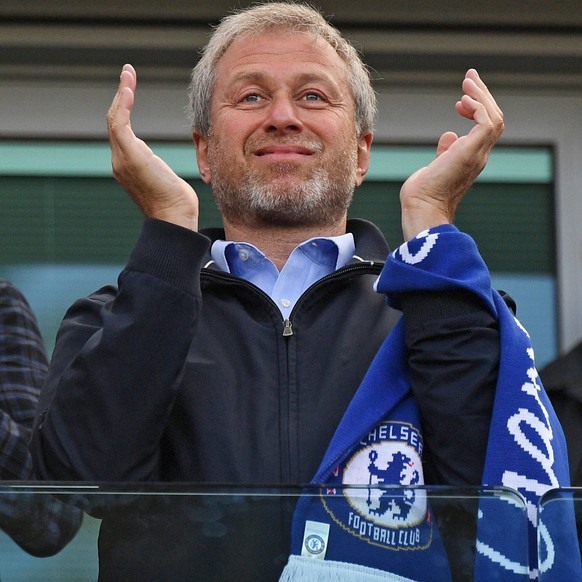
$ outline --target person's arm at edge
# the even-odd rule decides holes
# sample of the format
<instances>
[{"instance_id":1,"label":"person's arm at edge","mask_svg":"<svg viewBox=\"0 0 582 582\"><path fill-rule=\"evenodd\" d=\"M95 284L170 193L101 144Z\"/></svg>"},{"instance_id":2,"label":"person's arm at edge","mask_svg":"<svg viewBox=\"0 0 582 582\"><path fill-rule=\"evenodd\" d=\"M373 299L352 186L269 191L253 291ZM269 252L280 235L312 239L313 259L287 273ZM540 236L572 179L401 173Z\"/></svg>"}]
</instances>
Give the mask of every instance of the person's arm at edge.
<instances>
[{"instance_id":1,"label":"person's arm at edge","mask_svg":"<svg viewBox=\"0 0 582 582\"><path fill-rule=\"evenodd\" d=\"M47 373L48 363L47 356L36 318L24 296L13 284L2 280L0 284L0 326L2 333L0 344L0 373L3 401L10 410L0 410L0 435L2 443L2 451L0 455L0 475L2 480L28 481L33 479L32 463L28 445L39 393ZM42 557L54 555L68 543L79 529L82 518L82 511L63 504L49 495L42 494L14 495L6 491L0 501L0 526L19 546L32 555Z\"/></svg>"},{"instance_id":2,"label":"person's arm at edge","mask_svg":"<svg viewBox=\"0 0 582 582\"><path fill-rule=\"evenodd\" d=\"M0 326L2 333L0 344L0 388L4 405L0 411L0 439L2 443L0 454L0 479L5 480L29 479L32 475L32 467L28 446L28 442L39 395L48 367L48 361L36 319L27 301L17 288L5 281L1 281L0 306Z\"/></svg>"}]
</instances>

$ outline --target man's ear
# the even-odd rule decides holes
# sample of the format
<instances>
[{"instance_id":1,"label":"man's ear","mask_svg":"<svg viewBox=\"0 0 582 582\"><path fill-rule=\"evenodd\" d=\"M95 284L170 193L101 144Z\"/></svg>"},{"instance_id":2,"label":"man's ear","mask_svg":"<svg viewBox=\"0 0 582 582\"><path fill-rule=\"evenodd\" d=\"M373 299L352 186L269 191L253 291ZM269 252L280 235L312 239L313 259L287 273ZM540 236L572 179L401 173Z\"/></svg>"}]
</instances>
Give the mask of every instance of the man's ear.
<instances>
[{"instance_id":1,"label":"man's ear","mask_svg":"<svg viewBox=\"0 0 582 582\"><path fill-rule=\"evenodd\" d=\"M371 132L365 134L358 138L357 168L356 177L356 187L360 186L364 179L368 171L370 163L371 147L373 138L373 134Z\"/></svg>"},{"instance_id":2,"label":"man's ear","mask_svg":"<svg viewBox=\"0 0 582 582\"><path fill-rule=\"evenodd\" d=\"M208 162L208 140L197 132L193 132L193 141L195 145L197 161L200 175L201 178L205 184L211 184L211 174Z\"/></svg>"}]
</instances>

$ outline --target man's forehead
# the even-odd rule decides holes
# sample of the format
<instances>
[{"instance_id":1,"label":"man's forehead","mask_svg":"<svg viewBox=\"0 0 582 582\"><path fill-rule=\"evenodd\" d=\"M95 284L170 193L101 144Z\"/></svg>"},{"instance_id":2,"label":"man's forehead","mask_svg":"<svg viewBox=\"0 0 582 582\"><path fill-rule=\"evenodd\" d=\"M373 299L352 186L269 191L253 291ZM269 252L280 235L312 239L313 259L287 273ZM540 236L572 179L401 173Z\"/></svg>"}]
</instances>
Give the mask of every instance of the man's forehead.
<instances>
[{"instance_id":1,"label":"man's forehead","mask_svg":"<svg viewBox=\"0 0 582 582\"><path fill-rule=\"evenodd\" d=\"M241 66L248 63L279 59L283 62L297 60L334 67L339 72L346 69L346 64L329 42L323 38L309 33L305 33L288 30L274 30L256 34L250 33L242 35L234 40L228 47L217 62L217 67L226 62L230 66L237 65Z\"/></svg>"},{"instance_id":2,"label":"man's forehead","mask_svg":"<svg viewBox=\"0 0 582 582\"><path fill-rule=\"evenodd\" d=\"M230 45L217 63L215 90L221 92L244 83L257 83L266 85L283 83L296 85L311 82L320 82L325 84L337 98L350 95L347 66L328 42L321 38L302 33L287 32L282 35L278 33L269 33L257 35L251 34L240 37Z\"/></svg>"}]
</instances>

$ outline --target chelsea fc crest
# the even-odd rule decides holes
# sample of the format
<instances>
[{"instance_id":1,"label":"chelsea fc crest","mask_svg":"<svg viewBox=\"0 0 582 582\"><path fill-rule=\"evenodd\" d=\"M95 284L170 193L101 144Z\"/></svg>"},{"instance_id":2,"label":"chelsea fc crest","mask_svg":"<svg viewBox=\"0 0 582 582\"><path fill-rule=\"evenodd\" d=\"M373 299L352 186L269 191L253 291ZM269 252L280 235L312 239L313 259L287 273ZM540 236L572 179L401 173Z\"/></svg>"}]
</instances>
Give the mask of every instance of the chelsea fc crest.
<instances>
[{"instance_id":1,"label":"chelsea fc crest","mask_svg":"<svg viewBox=\"0 0 582 582\"><path fill-rule=\"evenodd\" d=\"M387 422L378 426L364 438L349 459L335 471L332 482L343 485L336 490L328 488L322 492L322 501L327 511L342 528L353 535L372 544L395 550L411 550L424 548L429 545L432 537L432 523L428 512L425 491L406 486L423 484L421 457L422 449L422 439L417 429L411 424L399 422Z\"/></svg>"}]
</instances>

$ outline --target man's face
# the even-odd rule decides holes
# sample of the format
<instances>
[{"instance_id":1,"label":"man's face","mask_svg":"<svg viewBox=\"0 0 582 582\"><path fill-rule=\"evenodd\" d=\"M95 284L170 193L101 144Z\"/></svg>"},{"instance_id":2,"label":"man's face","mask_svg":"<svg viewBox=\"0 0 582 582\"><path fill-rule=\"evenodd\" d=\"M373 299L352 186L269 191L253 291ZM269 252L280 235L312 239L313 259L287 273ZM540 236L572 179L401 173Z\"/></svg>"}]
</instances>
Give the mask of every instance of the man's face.
<instances>
[{"instance_id":1,"label":"man's face","mask_svg":"<svg viewBox=\"0 0 582 582\"><path fill-rule=\"evenodd\" d=\"M356 134L353 98L348 87L346 65L327 42L300 34L266 34L256 37L242 37L230 46L218 63L211 109L211 130L208 139L195 135L199 168L204 182L211 183L219 207L227 222L251 226L274 224L293 226L331 224L344 218L355 187L361 183L368 167L371 134L358 138Z\"/></svg>"}]
</instances>

